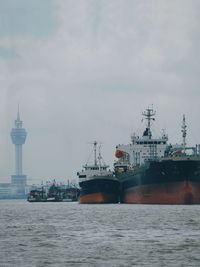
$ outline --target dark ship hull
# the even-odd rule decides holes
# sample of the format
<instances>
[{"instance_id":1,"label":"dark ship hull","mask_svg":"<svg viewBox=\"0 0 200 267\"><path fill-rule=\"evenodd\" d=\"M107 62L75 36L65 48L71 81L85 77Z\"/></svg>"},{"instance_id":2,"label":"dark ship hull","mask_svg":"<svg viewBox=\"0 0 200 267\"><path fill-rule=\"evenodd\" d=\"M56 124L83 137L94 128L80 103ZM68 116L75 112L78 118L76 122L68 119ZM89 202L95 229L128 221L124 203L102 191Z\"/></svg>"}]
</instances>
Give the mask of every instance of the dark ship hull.
<instances>
[{"instance_id":1,"label":"dark ship hull","mask_svg":"<svg viewBox=\"0 0 200 267\"><path fill-rule=\"evenodd\" d=\"M81 182L79 184L81 188L79 199L79 203L83 203L87 204L92 203L90 204L101 203L117 203L119 202L120 188L120 184L118 180L117 180L104 177L100 178L96 178L89 180Z\"/></svg>"},{"instance_id":2,"label":"dark ship hull","mask_svg":"<svg viewBox=\"0 0 200 267\"><path fill-rule=\"evenodd\" d=\"M32 198L28 197L27 200L27 201L32 203L33 202L47 202L47 199L43 198Z\"/></svg>"},{"instance_id":3,"label":"dark ship hull","mask_svg":"<svg viewBox=\"0 0 200 267\"><path fill-rule=\"evenodd\" d=\"M175 158L168 158L157 161L150 161L146 162L141 166L132 170L128 170L121 173L116 172L116 176L119 180L121 184L121 195L120 197L121 203L148 204L200 204L200 157L188 157Z\"/></svg>"}]
</instances>

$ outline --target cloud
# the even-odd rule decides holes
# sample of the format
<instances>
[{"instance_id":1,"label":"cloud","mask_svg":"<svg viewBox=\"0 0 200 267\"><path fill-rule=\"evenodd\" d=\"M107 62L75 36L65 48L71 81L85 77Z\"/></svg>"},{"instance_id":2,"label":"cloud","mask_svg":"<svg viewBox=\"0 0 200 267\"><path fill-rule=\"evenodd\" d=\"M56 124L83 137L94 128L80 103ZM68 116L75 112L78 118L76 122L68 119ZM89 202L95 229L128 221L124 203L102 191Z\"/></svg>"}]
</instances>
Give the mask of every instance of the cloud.
<instances>
[{"instance_id":1,"label":"cloud","mask_svg":"<svg viewBox=\"0 0 200 267\"><path fill-rule=\"evenodd\" d=\"M54 15L55 7L53 0L42 0L44 1L36 0L28 0L30 1L22 0L8 0L4 1L1 1L0 6L0 36L19 36L30 35L43 37L55 31L57 25L57 21Z\"/></svg>"}]
</instances>

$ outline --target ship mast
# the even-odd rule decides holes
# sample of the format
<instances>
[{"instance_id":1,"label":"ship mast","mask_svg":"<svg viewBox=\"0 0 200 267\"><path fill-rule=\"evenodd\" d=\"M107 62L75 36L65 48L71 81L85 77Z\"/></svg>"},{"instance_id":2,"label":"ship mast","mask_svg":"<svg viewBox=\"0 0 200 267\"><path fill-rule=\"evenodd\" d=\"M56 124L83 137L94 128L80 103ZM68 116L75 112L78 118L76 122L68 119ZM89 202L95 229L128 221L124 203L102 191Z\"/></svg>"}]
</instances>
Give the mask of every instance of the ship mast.
<instances>
[{"instance_id":1,"label":"ship mast","mask_svg":"<svg viewBox=\"0 0 200 267\"><path fill-rule=\"evenodd\" d=\"M94 165L97 166L97 141L94 141L93 146L94 144Z\"/></svg>"},{"instance_id":2,"label":"ship mast","mask_svg":"<svg viewBox=\"0 0 200 267\"><path fill-rule=\"evenodd\" d=\"M151 139L151 135L152 136L150 128L151 128L151 120L155 120L154 115L155 117L156 112L152 109L154 108L147 108L146 111L145 110L142 114L145 118L146 120L147 118L147 130L148 134L147 134L149 138L150 139Z\"/></svg>"},{"instance_id":3,"label":"ship mast","mask_svg":"<svg viewBox=\"0 0 200 267\"><path fill-rule=\"evenodd\" d=\"M99 170L101 170L101 159L102 159L101 155L100 146L99 147L99 153L98 157L99 163Z\"/></svg>"},{"instance_id":4,"label":"ship mast","mask_svg":"<svg viewBox=\"0 0 200 267\"><path fill-rule=\"evenodd\" d=\"M187 126L185 120L185 115L183 115L182 128L181 126L182 130L181 129L182 133L183 143L183 149L185 154L186 144L186 139L187 129L186 131Z\"/></svg>"}]
</instances>

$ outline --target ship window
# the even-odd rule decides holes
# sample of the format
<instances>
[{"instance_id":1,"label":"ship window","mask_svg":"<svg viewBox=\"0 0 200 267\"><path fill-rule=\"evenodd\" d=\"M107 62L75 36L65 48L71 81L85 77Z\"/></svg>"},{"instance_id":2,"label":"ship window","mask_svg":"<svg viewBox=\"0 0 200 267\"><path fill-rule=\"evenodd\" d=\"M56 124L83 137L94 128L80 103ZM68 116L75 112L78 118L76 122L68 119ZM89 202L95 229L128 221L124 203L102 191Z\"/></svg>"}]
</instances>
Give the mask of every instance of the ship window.
<instances>
[{"instance_id":1,"label":"ship window","mask_svg":"<svg viewBox=\"0 0 200 267\"><path fill-rule=\"evenodd\" d=\"M86 178L86 175L80 175L79 178Z\"/></svg>"}]
</instances>

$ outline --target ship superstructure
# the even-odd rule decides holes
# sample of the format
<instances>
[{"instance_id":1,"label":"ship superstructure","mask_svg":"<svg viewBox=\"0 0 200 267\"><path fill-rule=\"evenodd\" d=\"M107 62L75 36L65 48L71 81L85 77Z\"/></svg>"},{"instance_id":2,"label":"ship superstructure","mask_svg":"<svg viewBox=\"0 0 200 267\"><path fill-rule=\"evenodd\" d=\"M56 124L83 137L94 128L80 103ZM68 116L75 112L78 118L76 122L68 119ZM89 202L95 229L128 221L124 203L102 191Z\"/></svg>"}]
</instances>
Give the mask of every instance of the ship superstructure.
<instances>
[{"instance_id":1,"label":"ship superstructure","mask_svg":"<svg viewBox=\"0 0 200 267\"><path fill-rule=\"evenodd\" d=\"M168 136L164 133L163 134L161 138L152 138L151 125L151 121L154 120L155 113L152 108L148 108L144 113L143 111L143 115L147 121L147 125L145 130L143 133L142 137L140 137L135 134L134 133L131 137L131 144L124 145L120 145L116 146L116 150L117 149L115 154L117 158L119 158L118 164L122 163L122 164L126 163L128 168L129 167L140 166L148 159L152 159L151 160L165 156L167 147Z\"/></svg>"},{"instance_id":2,"label":"ship superstructure","mask_svg":"<svg viewBox=\"0 0 200 267\"><path fill-rule=\"evenodd\" d=\"M97 146L98 145L97 141L95 141L93 142L94 148L94 162L91 164L87 164L83 165L83 169L79 174L79 183L93 179L95 177L99 178L97 177L108 176L113 177L113 172L110 170L108 170L109 166L110 165L106 165L102 158L100 150L97 158Z\"/></svg>"},{"instance_id":3,"label":"ship superstructure","mask_svg":"<svg viewBox=\"0 0 200 267\"><path fill-rule=\"evenodd\" d=\"M118 161L114 163L115 170L115 174L121 183L121 202L126 203L169 204L200 203L200 146L190 147L186 147L186 128L185 115L183 115L182 132L183 142L179 145L175 145L167 144L168 138L165 133L159 138L152 138L151 123L154 119L155 113L152 108L148 108L143 114L143 115L147 121L147 125L142 137L139 137L134 134L131 138L132 143L127 145L119 145L115 148L117 149L115 154L118 159Z\"/></svg>"},{"instance_id":4,"label":"ship superstructure","mask_svg":"<svg viewBox=\"0 0 200 267\"><path fill-rule=\"evenodd\" d=\"M79 184L81 188L81 191L79 199L79 203L117 203L119 195L119 182L114 176L112 171L108 169L109 165L105 164L101 155L100 146L98 156L97 158L97 145L98 145L97 141L93 141L94 162L90 164L85 164L82 171L77 174L79 178Z\"/></svg>"}]
</instances>

